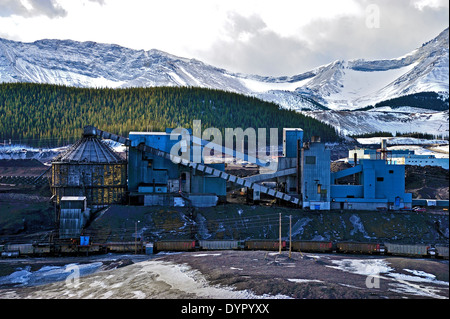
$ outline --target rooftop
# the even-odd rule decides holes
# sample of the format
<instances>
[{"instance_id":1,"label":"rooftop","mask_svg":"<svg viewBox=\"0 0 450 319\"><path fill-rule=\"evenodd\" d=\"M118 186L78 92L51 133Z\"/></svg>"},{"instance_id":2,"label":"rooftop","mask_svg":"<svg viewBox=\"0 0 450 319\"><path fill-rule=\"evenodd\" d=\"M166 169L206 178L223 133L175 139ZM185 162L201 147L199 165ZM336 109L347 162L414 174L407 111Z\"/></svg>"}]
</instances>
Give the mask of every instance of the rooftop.
<instances>
[{"instance_id":1,"label":"rooftop","mask_svg":"<svg viewBox=\"0 0 450 319\"><path fill-rule=\"evenodd\" d=\"M66 162L89 163L121 163L125 162L117 153L104 143L98 138L94 136L90 135L83 135L83 137L75 143L65 152L56 157L53 162Z\"/></svg>"}]
</instances>

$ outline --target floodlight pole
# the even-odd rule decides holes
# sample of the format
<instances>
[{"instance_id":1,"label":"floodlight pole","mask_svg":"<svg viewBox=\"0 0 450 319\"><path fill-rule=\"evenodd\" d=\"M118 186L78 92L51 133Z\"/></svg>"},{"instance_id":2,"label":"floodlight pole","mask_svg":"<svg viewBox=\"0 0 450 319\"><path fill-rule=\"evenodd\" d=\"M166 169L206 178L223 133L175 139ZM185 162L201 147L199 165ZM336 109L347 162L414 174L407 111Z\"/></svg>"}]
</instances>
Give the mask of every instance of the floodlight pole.
<instances>
[{"instance_id":1,"label":"floodlight pole","mask_svg":"<svg viewBox=\"0 0 450 319\"><path fill-rule=\"evenodd\" d=\"M281 254L281 241L282 243L281 236L281 213L279 213L279 254Z\"/></svg>"}]
</instances>

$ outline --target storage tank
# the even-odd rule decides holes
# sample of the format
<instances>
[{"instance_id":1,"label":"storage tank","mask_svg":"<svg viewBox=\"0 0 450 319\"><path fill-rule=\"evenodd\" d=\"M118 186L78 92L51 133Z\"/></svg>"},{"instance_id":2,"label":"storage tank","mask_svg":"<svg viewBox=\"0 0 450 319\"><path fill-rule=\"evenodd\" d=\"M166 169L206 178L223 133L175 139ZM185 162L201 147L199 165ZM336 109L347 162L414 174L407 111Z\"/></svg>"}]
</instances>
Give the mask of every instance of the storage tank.
<instances>
[{"instance_id":1,"label":"storage tank","mask_svg":"<svg viewBox=\"0 0 450 319\"><path fill-rule=\"evenodd\" d=\"M52 162L52 176L51 189L57 203L59 206L62 196L86 196L88 206L96 208L116 203L121 203L124 201L127 187L127 162L117 153L96 136L95 128L88 126L85 128L81 139L74 144L65 152L56 157Z\"/></svg>"}]
</instances>

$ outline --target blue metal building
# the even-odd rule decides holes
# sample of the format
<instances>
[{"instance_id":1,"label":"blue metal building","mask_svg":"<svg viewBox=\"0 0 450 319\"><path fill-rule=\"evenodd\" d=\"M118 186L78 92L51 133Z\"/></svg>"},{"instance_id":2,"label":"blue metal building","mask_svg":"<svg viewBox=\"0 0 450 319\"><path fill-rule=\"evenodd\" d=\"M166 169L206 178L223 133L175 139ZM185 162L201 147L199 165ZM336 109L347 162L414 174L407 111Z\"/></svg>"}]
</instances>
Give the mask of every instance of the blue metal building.
<instances>
[{"instance_id":1,"label":"blue metal building","mask_svg":"<svg viewBox=\"0 0 450 319\"><path fill-rule=\"evenodd\" d=\"M226 199L226 180L207 174L192 170L188 167L177 164L170 160L153 154L140 151L136 147L140 144L150 145L154 148L170 154L173 147L178 143L183 147L183 143L178 139L171 139L170 128L164 132L129 132L129 138L132 146L129 150L128 169L128 187L130 194L130 198L133 198L134 203L149 205L164 205L173 206L179 204L183 205L185 200L194 201L193 206L214 206L218 201ZM222 170L225 168L223 162L218 164L209 164L209 166ZM190 159L192 160L193 153L191 145L185 145L186 149L190 146Z\"/></svg>"},{"instance_id":2,"label":"blue metal building","mask_svg":"<svg viewBox=\"0 0 450 319\"><path fill-rule=\"evenodd\" d=\"M201 151L209 141L188 139L184 144L180 134L178 139L171 139L171 130L167 128L166 132L130 132L129 137L131 144L129 149L128 170L128 189L133 200L145 205L185 205L187 201L194 206L214 206L221 200L226 201L227 182L234 182L259 191L263 191L277 198L284 199L286 195L300 199L303 208L314 210L347 209L370 210L395 210L412 208L412 194L405 193L405 165L392 165L385 159L362 159L354 167L335 173L331 173L331 153L318 138L313 138L311 142L303 143L303 131L299 129L283 129L283 156L278 158L277 170L271 173L261 166L259 175L241 179L233 177L225 173L225 163L213 164L207 162L207 167L214 168L210 172L194 169L198 166L180 165L163 156L159 156L153 152L146 152L139 148L140 144L149 145L154 149L170 153L176 145L180 145L183 152L187 151L188 157L186 161L204 164L202 155L194 160L194 150L197 145ZM277 191L266 190L259 182L276 179ZM342 177L354 176L353 183L345 185L339 182Z\"/></svg>"},{"instance_id":3,"label":"blue metal building","mask_svg":"<svg viewBox=\"0 0 450 319\"><path fill-rule=\"evenodd\" d=\"M303 207L313 210L343 209L366 210L408 210L412 208L412 194L405 192L405 165L396 165L385 159L360 159L356 165L348 169L334 173L330 172L330 152L323 143L305 143L302 153L302 168L301 175ZM351 176L352 183L340 184L340 179Z\"/></svg>"},{"instance_id":4,"label":"blue metal building","mask_svg":"<svg viewBox=\"0 0 450 319\"><path fill-rule=\"evenodd\" d=\"M412 209L412 194L405 192L405 169L404 165L396 165L390 164L385 160L367 160L360 160L359 164L351 168L335 173L330 174L332 183L331 188L331 209L389 210ZM337 183L338 179L351 175L355 175L355 185L340 185Z\"/></svg>"},{"instance_id":5,"label":"blue metal building","mask_svg":"<svg viewBox=\"0 0 450 319\"><path fill-rule=\"evenodd\" d=\"M325 144L313 141L310 143L305 143L302 153L302 159L301 179L303 203L303 208L307 207L313 210L330 210L330 198L331 194L330 187L330 172L331 154L330 150L326 149Z\"/></svg>"}]
</instances>

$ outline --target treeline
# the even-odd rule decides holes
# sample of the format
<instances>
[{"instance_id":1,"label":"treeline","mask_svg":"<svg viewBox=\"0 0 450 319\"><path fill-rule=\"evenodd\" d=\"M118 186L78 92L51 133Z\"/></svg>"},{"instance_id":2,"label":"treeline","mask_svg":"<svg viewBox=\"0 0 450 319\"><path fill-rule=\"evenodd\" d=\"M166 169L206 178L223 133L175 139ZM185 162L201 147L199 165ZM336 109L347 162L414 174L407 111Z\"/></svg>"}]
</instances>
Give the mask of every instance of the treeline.
<instances>
[{"instance_id":1,"label":"treeline","mask_svg":"<svg viewBox=\"0 0 450 319\"><path fill-rule=\"evenodd\" d=\"M224 128L279 128L279 136L281 140L283 127L304 129L304 139L308 140L312 136L321 136L322 141L336 141L340 139L334 127L293 111L281 109L278 105L243 95L210 89L187 87L168 87L109 89L79 88L45 84L21 83L1 83L0 88L0 142L11 139L16 144L19 140L25 144L39 147L60 145L80 138L84 125L94 125L106 131L125 136L131 131L163 131L167 128L181 127L192 128L193 120L202 120L202 130L209 127L216 127L224 132Z\"/></svg>"},{"instance_id":2,"label":"treeline","mask_svg":"<svg viewBox=\"0 0 450 319\"><path fill-rule=\"evenodd\" d=\"M350 135L350 137L355 138L363 138L380 137L393 137L393 134L390 132L386 132L378 131L380 132L376 132L366 133L360 134Z\"/></svg>"},{"instance_id":3,"label":"treeline","mask_svg":"<svg viewBox=\"0 0 450 319\"><path fill-rule=\"evenodd\" d=\"M396 137L410 137L415 138L432 140L433 139L441 139L442 137L442 135L437 135L426 133L415 132L409 133L404 133L396 132ZM448 135L446 136L443 137L448 140Z\"/></svg>"},{"instance_id":4,"label":"treeline","mask_svg":"<svg viewBox=\"0 0 450 319\"><path fill-rule=\"evenodd\" d=\"M449 98L445 96L435 92L422 92L418 93L407 95L396 98L383 101L378 103L374 105L371 105L357 110L360 111L365 111L378 108L379 107L388 106L394 109L397 108L406 106L426 109L438 111L444 111L449 109Z\"/></svg>"},{"instance_id":5,"label":"treeline","mask_svg":"<svg viewBox=\"0 0 450 319\"><path fill-rule=\"evenodd\" d=\"M443 137L440 135L435 135L427 133L416 132L406 133L396 132L395 137L407 137L432 140L433 139L440 139ZM355 135L351 135L352 138L361 138L382 137L394 137L394 135L390 132L384 132L381 131L377 132L367 133ZM448 135L444 138L448 139Z\"/></svg>"}]
</instances>

